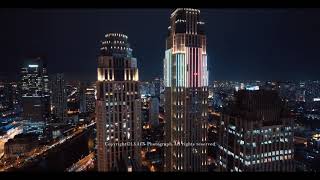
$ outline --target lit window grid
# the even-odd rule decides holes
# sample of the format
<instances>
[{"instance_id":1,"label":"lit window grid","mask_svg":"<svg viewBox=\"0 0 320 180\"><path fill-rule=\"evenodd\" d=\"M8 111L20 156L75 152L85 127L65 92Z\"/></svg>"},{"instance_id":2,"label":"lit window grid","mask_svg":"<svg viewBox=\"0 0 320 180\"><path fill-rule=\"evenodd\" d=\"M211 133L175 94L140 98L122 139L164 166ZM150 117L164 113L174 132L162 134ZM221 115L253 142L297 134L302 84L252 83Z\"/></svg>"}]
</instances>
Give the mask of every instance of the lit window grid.
<instances>
[{"instance_id":1,"label":"lit window grid","mask_svg":"<svg viewBox=\"0 0 320 180\"><path fill-rule=\"evenodd\" d=\"M257 155L248 156L247 155L245 159L250 159L250 161L243 160L243 153L240 152L240 156L236 155L219 145L218 147L225 153L221 153L227 155L227 154L231 155L236 159L238 159L246 165L248 166L257 164L262 163L272 162L282 160L288 160L293 159L293 149L288 149L269 152L262 153ZM239 139L237 141L238 144L242 146L247 146L256 147L257 143L256 142L246 143L242 140L241 141L241 136L248 137L250 137L246 134L253 134L258 135L261 137L265 138L264 134L269 134L273 132L277 132L278 133L271 135L273 136L265 136L267 137L274 138L278 138L277 140L273 141L272 142L272 143L281 142L279 137L282 137L278 135L282 135L292 137L292 135L290 132L291 128L290 126L281 128L283 129L281 132L279 127L267 128L261 130L246 131L245 133L243 130L239 131L234 131L234 126L229 126L228 130L227 128L222 128L224 132L236 135ZM267 138L266 142L271 142ZM286 141L284 142L288 143L290 142ZM263 141L261 144L265 143Z\"/></svg>"}]
</instances>

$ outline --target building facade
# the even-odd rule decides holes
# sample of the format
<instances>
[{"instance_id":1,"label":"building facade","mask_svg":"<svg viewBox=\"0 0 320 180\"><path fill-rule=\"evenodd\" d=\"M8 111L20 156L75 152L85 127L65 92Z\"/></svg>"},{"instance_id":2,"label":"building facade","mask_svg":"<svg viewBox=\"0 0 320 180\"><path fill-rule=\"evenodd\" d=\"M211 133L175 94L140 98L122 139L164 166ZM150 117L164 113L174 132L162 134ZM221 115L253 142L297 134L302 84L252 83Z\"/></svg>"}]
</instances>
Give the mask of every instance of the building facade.
<instances>
[{"instance_id":1,"label":"building facade","mask_svg":"<svg viewBox=\"0 0 320 180\"><path fill-rule=\"evenodd\" d=\"M207 129L208 109L207 105L208 93L208 76L206 46L206 37L204 33L204 23L200 19L200 10L188 8L178 8L171 14L170 25L168 28L169 33L166 42L166 49L164 63L164 69L165 101L164 109L165 113L165 138L166 143L178 144L189 143L199 144L194 146L174 145L165 149L165 163L164 167L165 171L190 171L199 172L207 170L207 146L200 145L207 142Z\"/></svg>"},{"instance_id":2,"label":"building facade","mask_svg":"<svg viewBox=\"0 0 320 180\"><path fill-rule=\"evenodd\" d=\"M0 83L0 113L10 110L12 110L14 106L13 99L13 93L12 85L8 81L4 79L3 81L1 78Z\"/></svg>"},{"instance_id":3,"label":"building facade","mask_svg":"<svg viewBox=\"0 0 320 180\"><path fill-rule=\"evenodd\" d=\"M150 118L149 123L150 121L151 126L155 127L159 125L159 107L160 105L158 97L151 97L150 100L149 116Z\"/></svg>"},{"instance_id":4,"label":"building facade","mask_svg":"<svg viewBox=\"0 0 320 180\"><path fill-rule=\"evenodd\" d=\"M85 97L85 101L86 111L90 113L96 112L95 111L95 94L96 88L93 86L89 87L86 88Z\"/></svg>"},{"instance_id":5,"label":"building facade","mask_svg":"<svg viewBox=\"0 0 320 180\"><path fill-rule=\"evenodd\" d=\"M294 159L293 136L293 120L290 116L286 108L284 103L275 91L267 90L247 91L249 90L239 90L235 95L235 101L223 110L220 121L217 125L219 137L217 144L219 149L218 152L217 162L220 171L248 172L271 171L295 171L293 160Z\"/></svg>"},{"instance_id":6,"label":"building facade","mask_svg":"<svg viewBox=\"0 0 320 180\"><path fill-rule=\"evenodd\" d=\"M154 96L158 98L160 101L161 87L161 82L160 78L155 78L152 83L153 83L154 89Z\"/></svg>"},{"instance_id":7,"label":"building facade","mask_svg":"<svg viewBox=\"0 0 320 180\"><path fill-rule=\"evenodd\" d=\"M52 96L51 100L52 104L52 107L51 105L52 112L55 116L60 122L64 122L65 119L67 115L67 101L66 86L64 76L64 74L59 73L54 75L51 81Z\"/></svg>"},{"instance_id":8,"label":"building facade","mask_svg":"<svg viewBox=\"0 0 320 180\"><path fill-rule=\"evenodd\" d=\"M115 171L119 164L127 164L132 161L140 162L139 157L140 153L139 146L131 146L131 144L140 142L141 128L141 105L138 84L138 75L137 60L132 55L132 50L129 45L127 36L120 33L110 33L105 36L105 40L102 41L101 54L98 59L98 80L96 84L97 90L96 112L97 132L97 147L98 171ZM112 142L114 144L120 144L127 143L127 145L119 146L111 146ZM128 171L130 171L128 166Z\"/></svg>"},{"instance_id":9,"label":"building facade","mask_svg":"<svg viewBox=\"0 0 320 180\"><path fill-rule=\"evenodd\" d=\"M81 82L80 84L79 95L80 107L79 109L81 113L91 113L95 112L96 97L96 85L91 83L92 82Z\"/></svg>"}]
</instances>

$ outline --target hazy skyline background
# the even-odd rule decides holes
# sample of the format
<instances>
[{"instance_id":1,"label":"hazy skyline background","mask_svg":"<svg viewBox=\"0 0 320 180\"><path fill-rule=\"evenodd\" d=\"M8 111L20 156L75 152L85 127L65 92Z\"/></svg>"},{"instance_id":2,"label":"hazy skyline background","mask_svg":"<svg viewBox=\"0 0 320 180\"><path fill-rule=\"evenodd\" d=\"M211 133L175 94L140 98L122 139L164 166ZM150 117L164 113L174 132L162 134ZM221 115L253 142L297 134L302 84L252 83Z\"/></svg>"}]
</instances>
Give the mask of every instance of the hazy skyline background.
<instances>
[{"instance_id":1,"label":"hazy skyline background","mask_svg":"<svg viewBox=\"0 0 320 180\"><path fill-rule=\"evenodd\" d=\"M104 35L109 32L121 32L127 34L132 48L134 57L138 59L139 75L142 80L150 80L155 77L162 77L163 60L165 51L165 43L170 15L173 9L0 9L1 34L0 56L1 60L0 73L6 72L16 76L20 69L24 58L31 55L45 55L47 59L49 74L60 72L66 73L68 79L96 80L97 59L100 47L100 41L104 39ZM202 19L206 24L208 62L210 73L210 81L215 80L294 80L319 79L320 75L319 67L320 47L320 9L200 9Z\"/></svg>"}]
</instances>

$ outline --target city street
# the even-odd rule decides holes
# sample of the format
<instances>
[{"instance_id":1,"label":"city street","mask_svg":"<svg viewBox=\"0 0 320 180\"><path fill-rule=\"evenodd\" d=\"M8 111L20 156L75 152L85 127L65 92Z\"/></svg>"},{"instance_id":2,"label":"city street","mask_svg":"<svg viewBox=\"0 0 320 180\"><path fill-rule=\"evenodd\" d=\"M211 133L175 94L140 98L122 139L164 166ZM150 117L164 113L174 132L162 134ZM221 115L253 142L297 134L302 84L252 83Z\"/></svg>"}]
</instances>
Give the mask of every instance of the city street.
<instances>
[{"instance_id":1,"label":"city street","mask_svg":"<svg viewBox=\"0 0 320 180\"><path fill-rule=\"evenodd\" d=\"M94 157L94 153L93 152L91 153L85 157L79 160L79 161L72 165L72 167L68 168L67 171L70 172L77 172L85 170L90 167L93 167L94 166L93 162Z\"/></svg>"}]
</instances>

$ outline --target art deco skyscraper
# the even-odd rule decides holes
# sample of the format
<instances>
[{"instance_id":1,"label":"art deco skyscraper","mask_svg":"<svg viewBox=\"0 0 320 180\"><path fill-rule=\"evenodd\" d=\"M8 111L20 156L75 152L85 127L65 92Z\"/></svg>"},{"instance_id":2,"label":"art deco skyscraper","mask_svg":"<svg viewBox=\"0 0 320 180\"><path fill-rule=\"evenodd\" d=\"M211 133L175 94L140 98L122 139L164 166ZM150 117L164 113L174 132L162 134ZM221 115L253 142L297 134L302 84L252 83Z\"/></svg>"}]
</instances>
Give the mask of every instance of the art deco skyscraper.
<instances>
[{"instance_id":1,"label":"art deco skyscraper","mask_svg":"<svg viewBox=\"0 0 320 180\"><path fill-rule=\"evenodd\" d=\"M128 171L136 171L135 167L130 167L130 165L133 161L140 162L139 157L140 151L138 146L110 146L111 143L117 143L115 144L140 142L140 138L141 132L140 128L141 124L140 115L141 105L138 87L138 75L137 60L132 55L132 50L129 45L127 36L119 33L110 33L105 36L105 40L102 41L101 54L98 59L98 70L97 93L96 110L97 132L97 145L98 171L114 171L126 169Z\"/></svg>"},{"instance_id":2,"label":"art deco skyscraper","mask_svg":"<svg viewBox=\"0 0 320 180\"><path fill-rule=\"evenodd\" d=\"M207 59L206 48L206 37L204 33L204 23L200 19L200 10L188 8L178 8L171 14L169 32L166 42L166 49L164 63L165 104L165 117L166 123L165 134L166 142L175 144L188 143L203 143L207 142L207 115L208 81ZM165 150L165 171L206 171L207 159L207 147L200 144L199 146L171 146Z\"/></svg>"}]
</instances>

